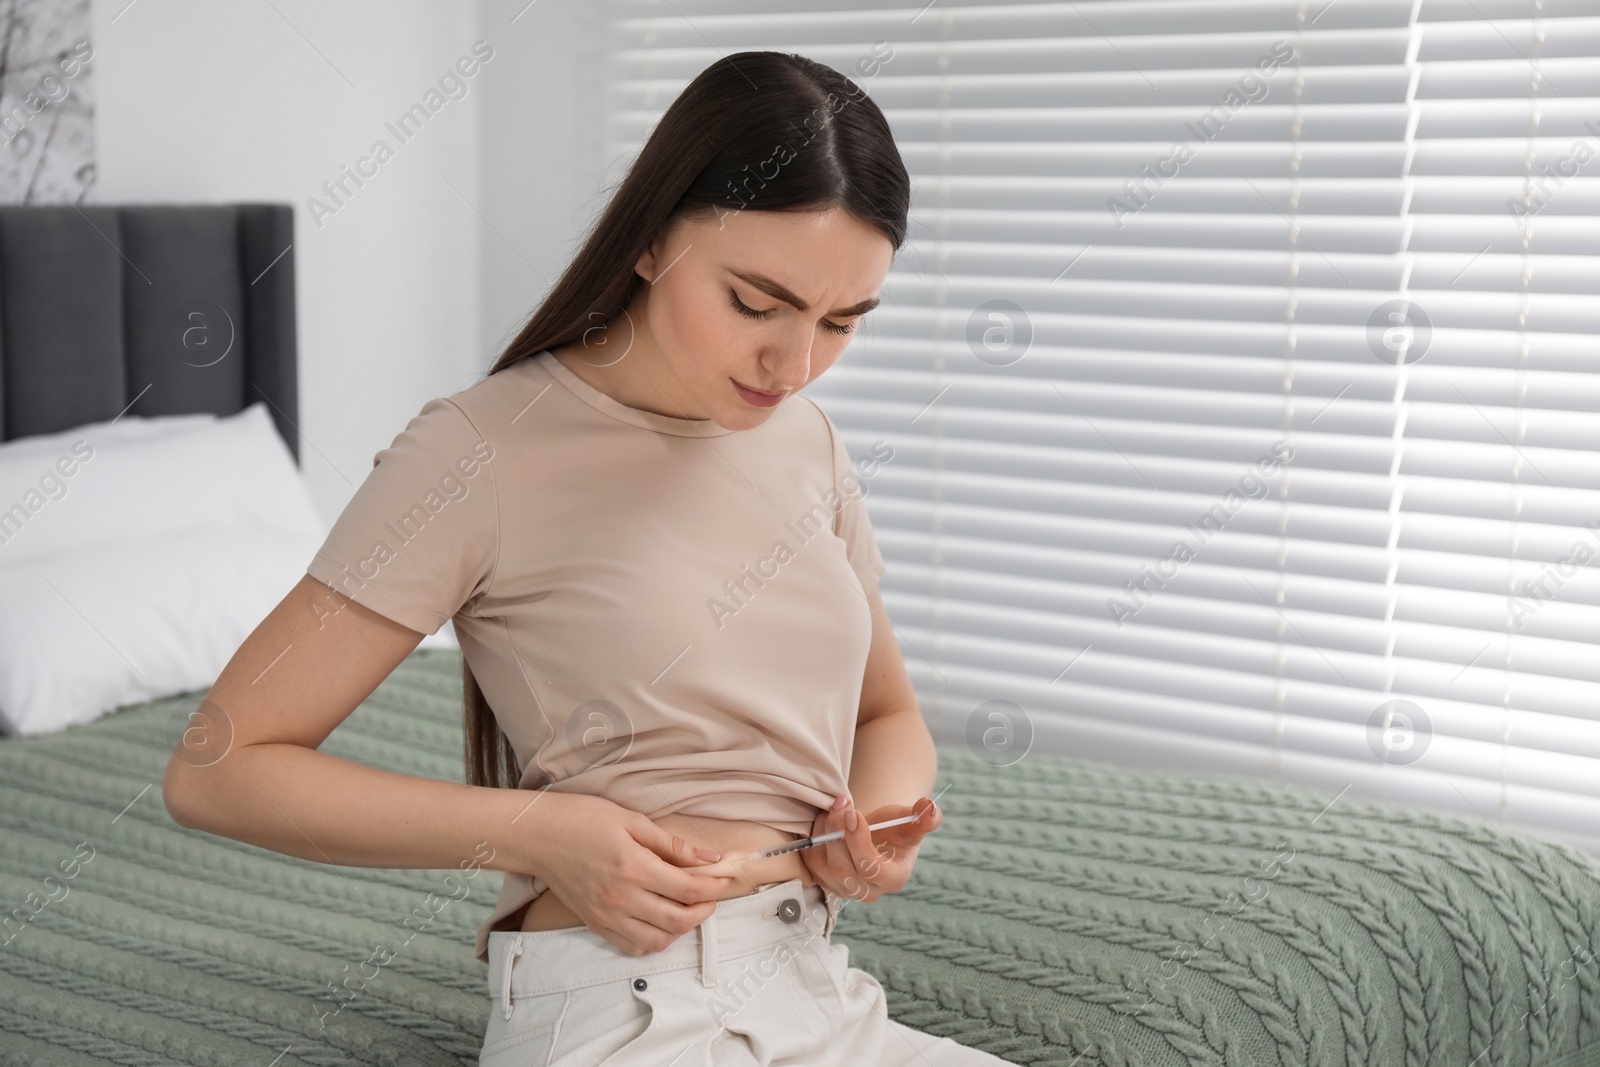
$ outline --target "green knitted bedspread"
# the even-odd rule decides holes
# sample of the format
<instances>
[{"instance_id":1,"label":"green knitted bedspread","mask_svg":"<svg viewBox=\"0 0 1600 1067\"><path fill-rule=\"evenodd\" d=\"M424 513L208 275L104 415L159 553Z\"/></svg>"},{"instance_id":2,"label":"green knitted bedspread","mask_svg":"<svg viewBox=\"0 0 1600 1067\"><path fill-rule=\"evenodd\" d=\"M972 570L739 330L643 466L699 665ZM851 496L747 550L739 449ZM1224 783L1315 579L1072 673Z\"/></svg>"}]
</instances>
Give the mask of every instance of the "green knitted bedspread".
<instances>
[{"instance_id":1,"label":"green knitted bedspread","mask_svg":"<svg viewBox=\"0 0 1600 1067\"><path fill-rule=\"evenodd\" d=\"M1577 852L1466 820L1224 778L1144 773L1037 756L997 769L954 747L941 751L944 824L925 844L912 887L870 905L847 904L835 935L888 989L893 1017L1027 1065L1372 1065L1376 1067L1600 1066L1600 865ZM450 1065L475 1063L488 1011L485 968L472 956L473 930L495 901L498 875L331 867L186 830L169 820L158 796L174 719L199 704L196 694L123 709L95 723L46 737L0 741L0 904L11 919L0 933L0 1065ZM325 744L325 751L394 771L460 780L459 678L456 652L415 652Z\"/></svg>"}]
</instances>

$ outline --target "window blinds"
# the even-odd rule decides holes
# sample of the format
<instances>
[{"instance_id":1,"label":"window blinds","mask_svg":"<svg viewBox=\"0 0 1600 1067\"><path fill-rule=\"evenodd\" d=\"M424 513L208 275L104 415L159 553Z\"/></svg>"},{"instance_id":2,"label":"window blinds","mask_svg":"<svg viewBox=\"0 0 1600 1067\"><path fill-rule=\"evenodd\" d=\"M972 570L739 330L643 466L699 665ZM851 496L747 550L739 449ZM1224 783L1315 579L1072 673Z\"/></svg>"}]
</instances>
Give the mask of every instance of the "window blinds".
<instances>
[{"instance_id":1,"label":"window blinds","mask_svg":"<svg viewBox=\"0 0 1600 1067\"><path fill-rule=\"evenodd\" d=\"M801 52L853 76L887 113L915 185L912 233L866 326L838 365L809 387L859 457L881 440L894 451L866 480L869 511L887 562L884 595L929 724L999 764L1050 751L1131 764L1250 775L1458 811L1596 848L1600 833L1600 506L1600 160L1600 19L1586 0L1096 0L1064 3L623 0L610 10L608 157L623 167L677 91L716 56L758 47Z\"/></svg>"}]
</instances>

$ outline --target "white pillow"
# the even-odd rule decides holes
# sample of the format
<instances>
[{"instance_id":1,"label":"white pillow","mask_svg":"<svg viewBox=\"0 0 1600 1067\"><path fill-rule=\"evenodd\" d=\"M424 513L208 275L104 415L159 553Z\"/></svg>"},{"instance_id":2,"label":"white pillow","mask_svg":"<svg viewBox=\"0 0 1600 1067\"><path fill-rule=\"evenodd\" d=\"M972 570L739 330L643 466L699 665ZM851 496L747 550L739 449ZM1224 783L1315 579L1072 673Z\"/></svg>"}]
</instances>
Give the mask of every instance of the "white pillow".
<instances>
[{"instance_id":1,"label":"white pillow","mask_svg":"<svg viewBox=\"0 0 1600 1067\"><path fill-rule=\"evenodd\" d=\"M236 415L187 417L191 424L117 431L115 426L52 435L55 448L30 437L0 448L0 568L19 565L57 553L122 544L138 539L198 529L272 530L291 536L322 530L312 499L287 447L273 425L265 403L258 401Z\"/></svg>"},{"instance_id":2,"label":"white pillow","mask_svg":"<svg viewBox=\"0 0 1600 1067\"><path fill-rule=\"evenodd\" d=\"M124 415L117 419L82 425L70 430L53 433L31 435L0 443L0 463L9 458L41 454L57 455L70 452L72 444L81 439L92 440L96 445L151 438L176 430L186 430L213 423L218 419L214 413L192 414L148 417Z\"/></svg>"},{"instance_id":3,"label":"white pillow","mask_svg":"<svg viewBox=\"0 0 1600 1067\"><path fill-rule=\"evenodd\" d=\"M326 535L303 479L262 401L235 415L219 418L207 415L89 426L65 433L26 438L0 447L0 732L40 733L91 720L118 706L209 687L242 641L298 581Z\"/></svg>"},{"instance_id":4,"label":"white pillow","mask_svg":"<svg viewBox=\"0 0 1600 1067\"><path fill-rule=\"evenodd\" d=\"M92 720L119 706L209 687L244 639L299 579L322 540L315 530L296 535L262 530L210 528L75 550L0 568L0 728L11 734L37 734Z\"/></svg>"}]
</instances>

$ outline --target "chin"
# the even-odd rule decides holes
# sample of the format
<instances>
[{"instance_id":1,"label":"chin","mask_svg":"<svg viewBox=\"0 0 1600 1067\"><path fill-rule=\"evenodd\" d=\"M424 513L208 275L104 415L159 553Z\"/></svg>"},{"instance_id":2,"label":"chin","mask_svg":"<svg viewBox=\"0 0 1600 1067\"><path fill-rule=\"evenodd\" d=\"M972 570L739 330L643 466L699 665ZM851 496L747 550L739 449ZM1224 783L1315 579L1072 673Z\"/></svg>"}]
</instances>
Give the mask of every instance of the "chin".
<instances>
[{"instance_id":1,"label":"chin","mask_svg":"<svg viewBox=\"0 0 1600 1067\"><path fill-rule=\"evenodd\" d=\"M736 410L716 419L717 423L727 429L734 430L742 430L751 429L761 425L766 421L781 407L789 402L789 397L779 404L770 409L760 409L746 408L742 410Z\"/></svg>"}]
</instances>

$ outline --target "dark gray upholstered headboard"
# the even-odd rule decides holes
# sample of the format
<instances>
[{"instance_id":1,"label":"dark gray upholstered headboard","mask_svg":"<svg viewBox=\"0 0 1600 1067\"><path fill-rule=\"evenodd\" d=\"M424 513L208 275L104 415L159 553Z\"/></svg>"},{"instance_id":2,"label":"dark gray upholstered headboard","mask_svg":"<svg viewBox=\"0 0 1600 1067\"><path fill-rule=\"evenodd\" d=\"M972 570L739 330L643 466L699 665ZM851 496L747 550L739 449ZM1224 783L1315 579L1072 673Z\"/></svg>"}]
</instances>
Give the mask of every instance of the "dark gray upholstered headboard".
<instances>
[{"instance_id":1,"label":"dark gray upholstered headboard","mask_svg":"<svg viewBox=\"0 0 1600 1067\"><path fill-rule=\"evenodd\" d=\"M147 416L209 412L227 416L263 399L298 462L297 363L292 206L275 203L211 205L0 206L0 441L108 420L123 412Z\"/></svg>"}]
</instances>

